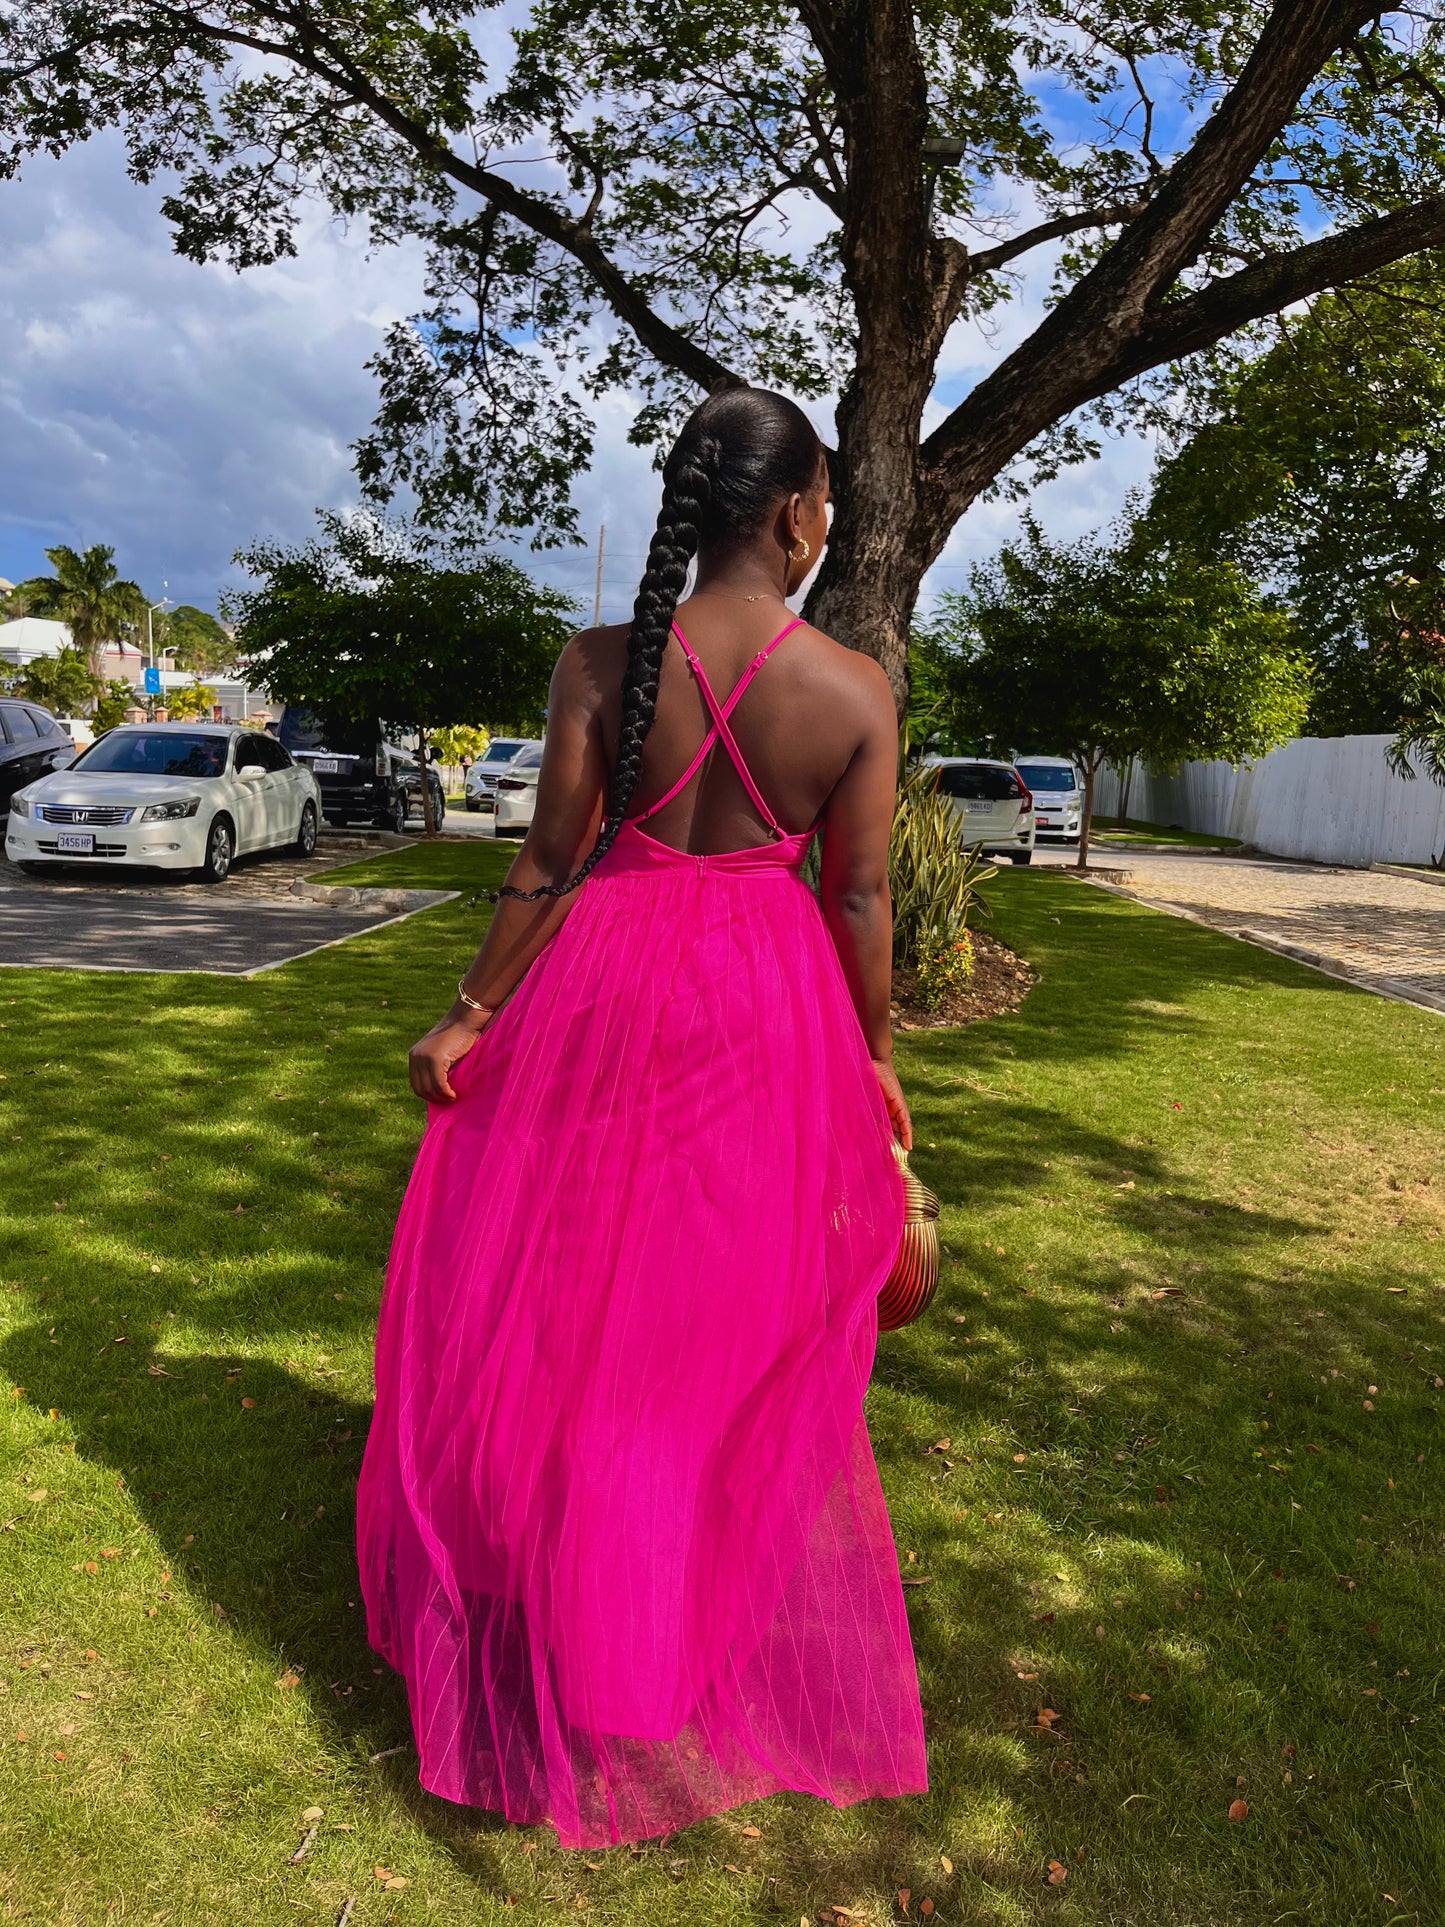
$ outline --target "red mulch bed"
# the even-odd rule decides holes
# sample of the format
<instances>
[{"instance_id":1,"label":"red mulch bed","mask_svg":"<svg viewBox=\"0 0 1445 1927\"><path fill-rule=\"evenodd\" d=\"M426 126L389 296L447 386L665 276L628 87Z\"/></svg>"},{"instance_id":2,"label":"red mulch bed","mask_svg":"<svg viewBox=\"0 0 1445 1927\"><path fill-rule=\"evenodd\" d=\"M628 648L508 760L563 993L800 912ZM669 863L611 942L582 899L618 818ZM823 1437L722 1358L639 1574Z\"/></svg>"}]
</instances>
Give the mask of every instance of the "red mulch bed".
<instances>
[{"instance_id":1,"label":"red mulch bed","mask_svg":"<svg viewBox=\"0 0 1445 1927\"><path fill-rule=\"evenodd\" d=\"M902 1031L956 1027L1006 1013L1019 1007L1035 982L1038 974L1012 950L988 934L972 931L975 959L974 973L965 985L949 993L939 1010L924 1010L913 1002L914 972L907 970L894 971L891 1013L893 1028Z\"/></svg>"}]
</instances>

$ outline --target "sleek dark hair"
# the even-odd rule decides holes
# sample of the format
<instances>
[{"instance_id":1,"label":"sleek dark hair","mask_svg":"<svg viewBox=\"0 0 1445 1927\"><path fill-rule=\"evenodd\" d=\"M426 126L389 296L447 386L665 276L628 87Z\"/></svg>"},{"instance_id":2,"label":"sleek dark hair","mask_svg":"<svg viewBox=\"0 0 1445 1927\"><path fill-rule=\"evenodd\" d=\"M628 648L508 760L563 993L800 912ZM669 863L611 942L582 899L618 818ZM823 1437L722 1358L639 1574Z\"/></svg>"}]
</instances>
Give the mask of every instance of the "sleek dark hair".
<instances>
[{"instance_id":1,"label":"sleek dark hair","mask_svg":"<svg viewBox=\"0 0 1445 1927\"><path fill-rule=\"evenodd\" d=\"M711 395L687 420L663 466L663 499L633 611L622 690L621 725L604 820L596 843L577 873L565 883L522 891L506 886L496 894L528 901L570 893L585 880L613 845L640 779L643 746L653 722L663 657L690 563L700 548L723 540L746 540L759 534L784 497L814 490L824 458L822 443L804 412L788 398L762 389L737 387Z\"/></svg>"}]
</instances>

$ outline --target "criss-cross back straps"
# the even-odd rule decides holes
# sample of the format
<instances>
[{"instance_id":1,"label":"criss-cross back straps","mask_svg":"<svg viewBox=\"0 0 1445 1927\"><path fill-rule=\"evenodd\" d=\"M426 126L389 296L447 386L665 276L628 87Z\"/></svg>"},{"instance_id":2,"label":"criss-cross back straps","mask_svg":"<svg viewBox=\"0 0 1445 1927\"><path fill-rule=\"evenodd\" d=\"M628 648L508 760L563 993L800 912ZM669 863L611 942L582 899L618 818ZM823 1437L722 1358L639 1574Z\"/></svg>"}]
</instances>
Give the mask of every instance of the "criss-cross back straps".
<instances>
[{"instance_id":1,"label":"criss-cross back straps","mask_svg":"<svg viewBox=\"0 0 1445 1927\"><path fill-rule=\"evenodd\" d=\"M702 665L676 621L671 625L698 683L714 723L685 771L660 799L631 820L640 825L673 801L693 779L716 741L721 741L753 803L776 839L784 839L787 833L775 818L757 786L727 720L751 682L781 641L803 622L796 616L753 658L724 702L720 704Z\"/></svg>"}]
</instances>

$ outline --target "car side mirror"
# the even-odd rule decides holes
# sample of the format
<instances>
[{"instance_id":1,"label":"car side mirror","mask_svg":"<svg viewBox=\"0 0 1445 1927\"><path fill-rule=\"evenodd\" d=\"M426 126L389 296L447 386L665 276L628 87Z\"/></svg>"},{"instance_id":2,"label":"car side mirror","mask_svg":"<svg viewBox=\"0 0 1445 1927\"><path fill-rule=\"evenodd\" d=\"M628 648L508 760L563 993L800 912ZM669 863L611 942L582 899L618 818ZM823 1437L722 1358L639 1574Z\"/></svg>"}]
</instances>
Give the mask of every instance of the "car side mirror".
<instances>
[{"instance_id":1,"label":"car side mirror","mask_svg":"<svg viewBox=\"0 0 1445 1927\"><path fill-rule=\"evenodd\" d=\"M267 772L256 765L248 765L235 772L238 778L245 782L259 782Z\"/></svg>"}]
</instances>

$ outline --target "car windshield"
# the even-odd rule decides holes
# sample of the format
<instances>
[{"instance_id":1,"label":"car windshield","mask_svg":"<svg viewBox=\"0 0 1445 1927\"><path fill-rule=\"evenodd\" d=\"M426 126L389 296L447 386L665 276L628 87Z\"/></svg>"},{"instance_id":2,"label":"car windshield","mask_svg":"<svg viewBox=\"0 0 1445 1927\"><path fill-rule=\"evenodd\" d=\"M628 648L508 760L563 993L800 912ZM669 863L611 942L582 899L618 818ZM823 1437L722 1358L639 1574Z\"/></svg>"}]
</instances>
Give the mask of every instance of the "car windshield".
<instances>
[{"instance_id":1,"label":"car windshield","mask_svg":"<svg viewBox=\"0 0 1445 1927\"><path fill-rule=\"evenodd\" d=\"M511 761L521 745L516 739L492 739L481 761L491 764Z\"/></svg>"},{"instance_id":2,"label":"car windshield","mask_svg":"<svg viewBox=\"0 0 1445 1927\"><path fill-rule=\"evenodd\" d=\"M219 778L225 773L230 739L218 734L183 734L167 731L115 730L100 738L71 765L71 771L193 778Z\"/></svg>"},{"instance_id":3,"label":"car windshield","mask_svg":"<svg viewBox=\"0 0 1445 1927\"><path fill-rule=\"evenodd\" d=\"M344 722L305 707L288 705L283 712L279 730L279 740L293 755L327 751L352 756L369 757L375 752L380 732L375 724Z\"/></svg>"},{"instance_id":4,"label":"car windshield","mask_svg":"<svg viewBox=\"0 0 1445 1927\"><path fill-rule=\"evenodd\" d=\"M1076 774L1071 768L1052 765L1019 763L1016 767L1025 784L1034 792L1072 792L1078 787Z\"/></svg>"},{"instance_id":5,"label":"car windshield","mask_svg":"<svg viewBox=\"0 0 1445 1927\"><path fill-rule=\"evenodd\" d=\"M1020 793L1013 771L991 764L944 764L939 770L939 790L945 795L972 801L993 801L1016 800Z\"/></svg>"}]
</instances>

